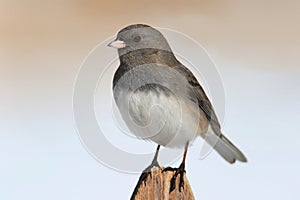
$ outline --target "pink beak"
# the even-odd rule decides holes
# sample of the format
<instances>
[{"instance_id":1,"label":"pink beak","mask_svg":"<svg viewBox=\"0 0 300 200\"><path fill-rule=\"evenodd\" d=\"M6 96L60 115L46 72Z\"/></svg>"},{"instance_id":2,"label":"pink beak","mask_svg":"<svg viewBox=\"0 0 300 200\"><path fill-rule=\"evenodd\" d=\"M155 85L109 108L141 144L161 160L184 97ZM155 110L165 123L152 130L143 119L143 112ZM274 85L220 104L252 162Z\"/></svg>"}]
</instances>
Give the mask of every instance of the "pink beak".
<instances>
[{"instance_id":1,"label":"pink beak","mask_svg":"<svg viewBox=\"0 0 300 200\"><path fill-rule=\"evenodd\" d=\"M111 42L107 45L110 47L115 48L117 49L126 47L126 45L124 41L119 40L115 40Z\"/></svg>"}]
</instances>

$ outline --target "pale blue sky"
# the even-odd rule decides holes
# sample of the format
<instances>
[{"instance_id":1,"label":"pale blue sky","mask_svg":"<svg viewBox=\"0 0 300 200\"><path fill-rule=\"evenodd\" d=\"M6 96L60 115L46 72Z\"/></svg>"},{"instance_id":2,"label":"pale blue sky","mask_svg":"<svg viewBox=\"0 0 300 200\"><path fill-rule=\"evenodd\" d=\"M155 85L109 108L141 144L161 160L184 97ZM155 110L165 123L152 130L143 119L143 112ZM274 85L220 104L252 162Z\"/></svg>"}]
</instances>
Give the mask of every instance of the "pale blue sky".
<instances>
[{"instance_id":1,"label":"pale blue sky","mask_svg":"<svg viewBox=\"0 0 300 200\"><path fill-rule=\"evenodd\" d=\"M233 68L228 70L221 68L226 94L226 115L224 127L224 131L245 153L250 161L246 164L229 165L215 153L211 154L205 160L199 160L199 141L189 150L187 161L187 174L197 199L245 199L298 199L299 195L297 190L300 178L299 170L300 162L298 154L300 150L299 140L300 140L298 123L299 119L299 96L294 89L299 82L298 76L294 74L272 72ZM7 116L1 136L1 157L3 161L0 167L1 177L1 199L81 199L96 199L105 197L115 199L126 199L130 194L138 178L137 174L128 174L115 171L100 164L89 155L80 143L76 133L70 109L50 111L45 107L35 110L33 105L28 105L31 109L24 107L23 111L14 111L15 116ZM142 145L130 146L131 150L139 152ZM106 180L116 180L115 185L108 184ZM42 109L46 113L38 116ZM145 144L145 141L136 141L141 144ZM117 186L119 192L114 192ZM40 100L44 99L38 95Z\"/></svg>"}]
</instances>

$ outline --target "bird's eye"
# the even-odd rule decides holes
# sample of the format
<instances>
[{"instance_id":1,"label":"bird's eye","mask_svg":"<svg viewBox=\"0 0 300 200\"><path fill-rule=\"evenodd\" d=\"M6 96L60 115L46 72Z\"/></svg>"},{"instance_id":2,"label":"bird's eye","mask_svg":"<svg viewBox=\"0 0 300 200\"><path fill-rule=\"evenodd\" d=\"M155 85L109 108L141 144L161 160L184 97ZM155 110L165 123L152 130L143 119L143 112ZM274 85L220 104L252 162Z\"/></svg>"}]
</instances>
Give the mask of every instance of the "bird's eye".
<instances>
[{"instance_id":1,"label":"bird's eye","mask_svg":"<svg viewBox=\"0 0 300 200\"><path fill-rule=\"evenodd\" d=\"M138 42L142 39L141 38L140 36L136 36L133 38L134 42Z\"/></svg>"}]
</instances>

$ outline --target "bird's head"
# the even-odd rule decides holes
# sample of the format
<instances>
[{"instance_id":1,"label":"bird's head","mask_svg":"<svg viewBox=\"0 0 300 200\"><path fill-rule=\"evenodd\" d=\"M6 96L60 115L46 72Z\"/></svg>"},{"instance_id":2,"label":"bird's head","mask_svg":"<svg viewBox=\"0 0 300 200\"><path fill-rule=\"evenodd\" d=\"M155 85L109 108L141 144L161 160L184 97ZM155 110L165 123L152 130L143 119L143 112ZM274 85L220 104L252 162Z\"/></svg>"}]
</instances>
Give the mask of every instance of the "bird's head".
<instances>
[{"instance_id":1,"label":"bird's head","mask_svg":"<svg viewBox=\"0 0 300 200\"><path fill-rule=\"evenodd\" d=\"M108 44L109 47L117 48L120 56L130 52L145 49L155 49L167 51L171 52L171 49L167 41L160 31L148 25L142 24L135 24L126 27L119 31L116 39Z\"/></svg>"}]
</instances>

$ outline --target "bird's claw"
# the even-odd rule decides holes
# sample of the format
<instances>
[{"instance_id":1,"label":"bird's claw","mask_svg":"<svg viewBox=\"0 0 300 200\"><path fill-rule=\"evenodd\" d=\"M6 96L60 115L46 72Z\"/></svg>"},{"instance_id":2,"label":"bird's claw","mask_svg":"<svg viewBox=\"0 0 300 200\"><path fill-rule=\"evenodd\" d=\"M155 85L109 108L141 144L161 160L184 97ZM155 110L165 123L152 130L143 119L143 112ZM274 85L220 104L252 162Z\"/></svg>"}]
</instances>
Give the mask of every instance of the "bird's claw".
<instances>
[{"instance_id":1,"label":"bird's claw","mask_svg":"<svg viewBox=\"0 0 300 200\"><path fill-rule=\"evenodd\" d=\"M146 185L146 181L149 175L151 176L149 177L152 177L151 170L154 167L160 167L157 161L153 161L147 168L143 170L142 174L140 175L136 188L135 188L131 199L133 199L137 193L138 189L138 186L142 184L143 183L145 187Z\"/></svg>"},{"instance_id":2,"label":"bird's claw","mask_svg":"<svg viewBox=\"0 0 300 200\"><path fill-rule=\"evenodd\" d=\"M176 168L168 167L164 169L163 168L163 172L168 171L175 171L174 175L173 176L170 181L170 189L169 193L170 193L176 188L175 184L176 186L176 179L178 175L180 175L179 184L179 192L181 192L181 188L185 189L184 188L184 174L186 171L185 172L185 167L183 163L178 167L180 168Z\"/></svg>"},{"instance_id":3,"label":"bird's claw","mask_svg":"<svg viewBox=\"0 0 300 200\"><path fill-rule=\"evenodd\" d=\"M150 174L150 177L152 177L151 170L153 167L158 167L158 168L160 167L157 161L153 161L148 167L144 169L142 173L138 182L141 183L142 181L145 185L146 183L147 178Z\"/></svg>"}]
</instances>

